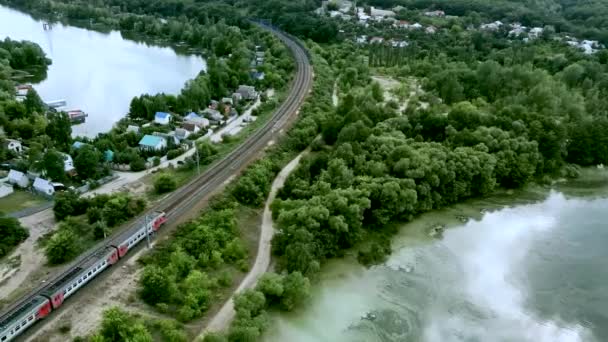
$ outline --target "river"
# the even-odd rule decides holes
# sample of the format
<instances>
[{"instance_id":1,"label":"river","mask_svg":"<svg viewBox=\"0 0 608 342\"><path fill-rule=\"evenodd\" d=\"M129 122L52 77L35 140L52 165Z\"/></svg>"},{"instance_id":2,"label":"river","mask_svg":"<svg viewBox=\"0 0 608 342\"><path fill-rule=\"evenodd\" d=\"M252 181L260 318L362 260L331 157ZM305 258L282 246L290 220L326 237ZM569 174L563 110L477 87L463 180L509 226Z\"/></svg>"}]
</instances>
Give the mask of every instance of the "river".
<instances>
[{"instance_id":1,"label":"river","mask_svg":"<svg viewBox=\"0 0 608 342\"><path fill-rule=\"evenodd\" d=\"M271 328L265 341L392 341L549 342L608 341L608 198L600 196L587 196L600 188L606 190L605 176L600 187L592 185L582 190L569 185L550 191L521 192L473 201L424 215L403 227L393 242L393 253L385 264L366 269L356 264L352 257L330 262L323 270L320 283L314 286L312 301L302 311L288 315L273 315ZM429 238L428 227L442 223L449 227L440 238ZM455 218L460 214L473 218L463 224Z\"/></svg>"},{"instance_id":2,"label":"river","mask_svg":"<svg viewBox=\"0 0 608 342\"><path fill-rule=\"evenodd\" d=\"M86 123L74 126L73 131L75 135L93 136L100 132L109 131L114 123L127 114L131 99L144 93L154 94L160 92L177 94L187 80L196 76L205 66L205 62L200 56L178 54L171 48L153 46L124 39L119 31L102 33L60 24L54 24L51 30L44 30L43 23L26 14L0 5L0 40L7 36L15 40L27 40L35 42L41 46L53 63L49 67L46 79L34 86L44 101L51 101L61 99L67 100L67 109L80 109L89 114Z\"/></svg>"}]
</instances>

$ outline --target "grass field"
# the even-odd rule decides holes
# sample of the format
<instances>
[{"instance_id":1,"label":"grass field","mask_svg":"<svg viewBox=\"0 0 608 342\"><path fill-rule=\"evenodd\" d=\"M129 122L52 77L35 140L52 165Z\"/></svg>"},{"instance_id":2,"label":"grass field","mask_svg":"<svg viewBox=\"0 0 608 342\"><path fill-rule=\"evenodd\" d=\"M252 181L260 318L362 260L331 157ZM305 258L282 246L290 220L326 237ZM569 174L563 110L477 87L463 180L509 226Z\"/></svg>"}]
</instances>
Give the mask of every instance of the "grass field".
<instances>
[{"instance_id":1,"label":"grass field","mask_svg":"<svg viewBox=\"0 0 608 342\"><path fill-rule=\"evenodd\" d=\"M40 205L48 201L46 198L32 194L32 193L24 191L16 191L11 194L0 199L0 212L7 213L15 212L26 208L33 207Z\"/></svg>"}]
</instances>

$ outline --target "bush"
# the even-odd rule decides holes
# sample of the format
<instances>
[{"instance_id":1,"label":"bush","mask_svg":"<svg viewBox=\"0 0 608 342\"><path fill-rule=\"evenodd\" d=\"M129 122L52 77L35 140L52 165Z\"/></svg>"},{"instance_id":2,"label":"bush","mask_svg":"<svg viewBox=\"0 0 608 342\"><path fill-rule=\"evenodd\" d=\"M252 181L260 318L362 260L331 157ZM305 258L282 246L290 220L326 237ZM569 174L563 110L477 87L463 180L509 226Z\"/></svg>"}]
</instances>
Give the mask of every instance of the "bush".
<instances>
[{"instance_id":1,"label":"bush","mask_svg":"<svg viewBox=\"0 0 608 342\"><path fill-rule=\"evenodd\" d=\"M141 171L146 169L146 163L144 159L142 157L138 156L132 160L131 161L129 164L130 168L130 170L134 172Z\"/></svg>"},{"instance_id":2,"label":"bush","mask_svg":"<svg viewBox=\"0 0 608 342\"><path fill-rule=\"evenodd\" d=\"M61 229L56 233L54 234L48 242L45 248L45 254L49 263L54 265L63 263L72 259L79 254L80 250L75 233L68 229Z\"/></svg>"},{"instance_id":3,"label":"bush","mask_svg":"<svg viewBox=\"0 0 608 342\"><path fill-rule=\"evenodd\" d=\"M22 227L20 223L17 219L10 217L0 217L0 258L6 255L16 246L29 237L29 233L26 229Z\"/></svg>"},{"instance_id":4,"label":"bush","mask_svg":"<svg viewBox=\"0 0 608 342\"><path fill-rule=\"evenodd\" d=\"M89 223L92 224L102 220L103 214L103 212L101 208L97 207L89 207L86 212L88 220Z\"/></svg>"},{"instance_id":5,"label":"bush","mask_svg":"<svg viewBox=\"0 0 608 342\"><path fill-rule=\"evenodd\" d=\"M170 160L174 159L182 154L183 154L184 151L180 148L178 149L169 150L166 155L168 160Z\"/></svg>"},{"instance_id":6,"label":"bush","mask_svg":"<svg viewBox=\"0 0 608 342\"><path fill-rule=\"evenodd\" d=\"M155 157L153 160L153 166L157 166L160 165L161 160L160 159L159 157Z\"/></svg>"},{"instance_id":7,"label":"bush","mask_svg":"<svg viewBox=\"0 0 608 342\"><path fill-rule=\"evenodd\" d=\"M154 188L156 193L161 194L169 192L175 190L177 186L177 182L173 179L171 175L164 173L166 174L161 174L157 176L154 182Z\"/></svg>"}]
</instances>

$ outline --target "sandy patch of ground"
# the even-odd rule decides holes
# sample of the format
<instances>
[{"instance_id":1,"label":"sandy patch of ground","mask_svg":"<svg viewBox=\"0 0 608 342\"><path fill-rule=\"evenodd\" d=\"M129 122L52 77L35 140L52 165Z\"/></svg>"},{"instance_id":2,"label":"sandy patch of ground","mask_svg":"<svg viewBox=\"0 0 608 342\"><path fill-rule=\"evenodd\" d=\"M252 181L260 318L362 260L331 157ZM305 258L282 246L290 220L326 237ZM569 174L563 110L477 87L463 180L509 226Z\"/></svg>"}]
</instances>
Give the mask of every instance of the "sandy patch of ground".
<instances>
[{"instance_id":1,"label":"sandy patch of ground","mask_svg":"<svg viewBox=\"0 0 608 342\"><path fill-rule=\"evenodd\" d=\"M272 183L271 189L265 205L261 227L260 236L257 255L253 266L231 297L222 307L209 322L209 323L202 333L203 335L209 331L220 331L226 329L235 315L233 299L234 295L246 289L253 288L258 280L269 268L271 256L271 242L274 231L274 227L272 217L272 213L270 209L270 205L275 199L278 189L282 188L288 175L296 168L301 158L307 151L300 154L286 165L280 172Z\"/></svg>"},{"instance_id":2,"label":"sandy patch of ground","mask_svg":"<svg viewBox=\"0 0 608 342\"><path fill-rule=\"evenodd\" d=\"M398 112L402 112L407 109L411 98L423 94L424 92L416 79L412 78L407 79L407 82L401 82L389 76L372 76L372 80L378 82L384 90L385 102L394 101L399 104ZM420 106L423 110L428 107L428 103L420 102Z\"/></svg>"},{"instance_id":3,"label":"sandy patch of ground","mask_svg":"<svg viewBox=\"0 0 608 342\"><path fill-rule=\"evenodd\" d=\"M42 267L46 260L42 250L37 249L36 242L40 237L54 229L56 226L52 209L48 209L20 219L21 224L29 230L30 236L14 250L0 266L0 292L4 299L20 287L23 282L35 271Z\"/></svg>"}]
</instances>

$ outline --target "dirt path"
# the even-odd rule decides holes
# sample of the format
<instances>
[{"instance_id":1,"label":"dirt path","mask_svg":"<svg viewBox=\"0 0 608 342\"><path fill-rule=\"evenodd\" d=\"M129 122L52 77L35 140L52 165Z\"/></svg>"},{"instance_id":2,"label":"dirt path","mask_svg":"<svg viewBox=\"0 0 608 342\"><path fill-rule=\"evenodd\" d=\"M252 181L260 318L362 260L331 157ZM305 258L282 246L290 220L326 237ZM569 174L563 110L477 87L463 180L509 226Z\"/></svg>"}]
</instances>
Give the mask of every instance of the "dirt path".
<instances>
[{"instance_id":1,"label":"dirt path","mask_svg":"<svg viewBox=\"0 0 608 342\"><path fill-rule=\"evenodd\" d=\"M334 83L332 95L332 102L334 107L337 107L339 102L338 93L338 84L339 76Z\"/></svg>"},{"instance_id":2,"label":"dirt path","mask_svg":"<svg viewBox=\"0 0 608 342\"><path fill-rule=\"evenodd\" d=\"M20 219L21 224L29 230L30 236L22 243L7 257L6 262L0 265L0 290L1 298L5 298L18 288L30 274L42 267L45 261L45 257L42 251L36 248L36 242L38 238L55 228L55 222L52 209L48 209Z\"/></svg>"},{"instance_id":3,"label":"dirt path","mask_svg":"<svg viewBox=\"0 0 608 342\"><path fill-rule=\"evenodd\" d=\"M278 189L282 188L288 175L293 171L306 151L301 153L284 167L273 181L270 192L265 205L262 222L258 250L255 262L251 269L232 296L222 307L210 321L206 328L203 330L202 335L209 331L218 331L225 330L229 325L235 315L233 301L234 295L246 289L253 288L258 280L267 270L270 264L271 252L271 242L274 231L272 216L270 206L276 196Z\"/></svg>"}]
</instances>

